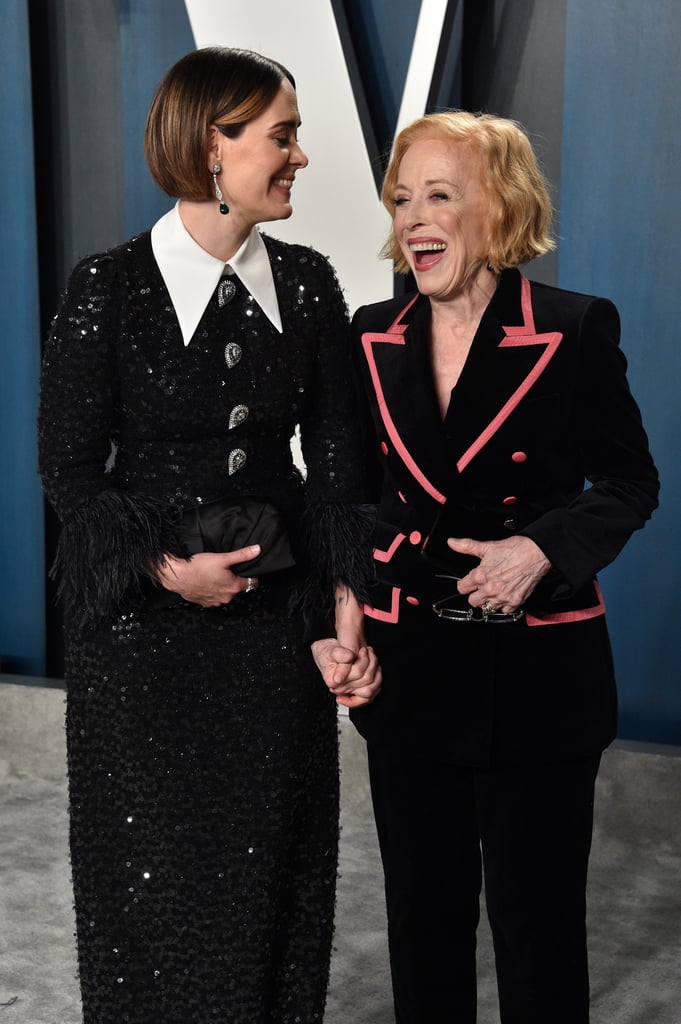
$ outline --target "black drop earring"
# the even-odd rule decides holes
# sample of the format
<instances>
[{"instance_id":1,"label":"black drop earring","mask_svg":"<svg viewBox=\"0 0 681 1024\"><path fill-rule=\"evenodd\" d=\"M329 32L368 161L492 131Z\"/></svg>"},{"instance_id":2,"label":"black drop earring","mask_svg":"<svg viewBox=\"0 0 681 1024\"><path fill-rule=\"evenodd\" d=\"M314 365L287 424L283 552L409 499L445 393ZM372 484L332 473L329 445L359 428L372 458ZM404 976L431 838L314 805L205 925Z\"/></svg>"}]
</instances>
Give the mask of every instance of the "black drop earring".
<instances>
[{"instance_id":1,"label":"black drop earring","mask_svg":"<svg viewBox=\"0 0 681 1024\"><path fill-rule=\"evenodd\" d=\"M213 167L213 177L215 193L217 199L219 203L219 212L226 216L229 212L229 207L223 200L223 194L218 184L217 177L221 170L221 166L219 163L215 163Z\"/></svg>"}]
</instances>

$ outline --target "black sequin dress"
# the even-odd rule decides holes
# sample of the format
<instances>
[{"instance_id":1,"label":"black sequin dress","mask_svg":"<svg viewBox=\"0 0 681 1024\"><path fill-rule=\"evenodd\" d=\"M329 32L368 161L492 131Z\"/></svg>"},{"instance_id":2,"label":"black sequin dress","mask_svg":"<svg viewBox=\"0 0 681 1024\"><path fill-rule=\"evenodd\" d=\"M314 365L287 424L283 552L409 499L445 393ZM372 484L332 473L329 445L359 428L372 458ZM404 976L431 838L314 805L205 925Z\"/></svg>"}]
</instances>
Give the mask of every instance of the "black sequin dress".
<instances>
[{"instance_id":1,"label":"black sequin dress","mask_svg":"<svg viewBox=\"0 0 681 1024\"><path fill-rule=\"evenodd\" d=\"M328 261L313 250L265 238L285 330L277 332L242 285L228 305L212 299L186 348L147 233L75 267L44 356L39 430L41 475L46 493L63 523L57 565L67 603L67 726L71 851L84 1022L90 1024L310 1024L322 1020L328 979L337 862L338 782L336 708L303 642L300 617L289 612L291 590L306 572L305 594L327 601L331 575L362 589L353 577L367 533L358 480L344 298ZM172 525L180 508L227 494L265 495L278 504L288 521L303 569L212 610L184 602L153 611L142 596L147 567L176 546ZM306 474L295 466L289 439L299 423ZM319 564L319 552L332 551L332 567Z\"/></svg>"}]
</instances>

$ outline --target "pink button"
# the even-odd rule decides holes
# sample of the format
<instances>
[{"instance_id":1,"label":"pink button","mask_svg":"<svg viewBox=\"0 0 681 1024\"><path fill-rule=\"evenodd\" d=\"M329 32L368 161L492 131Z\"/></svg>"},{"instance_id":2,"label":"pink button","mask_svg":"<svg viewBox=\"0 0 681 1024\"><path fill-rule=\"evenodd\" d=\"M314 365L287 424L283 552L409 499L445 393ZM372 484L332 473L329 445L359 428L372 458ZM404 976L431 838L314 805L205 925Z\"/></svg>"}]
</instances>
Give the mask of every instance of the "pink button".
<instances>
[{"instance_id":1,"label":"pink button","mask_svg":"<svg viewBox=\"0 0 681 1024\"><path fill-rule=\"evenodd\" d=\"M418 598L411 596L407 596L406 599L407 603L412 604L410 605L418 606L420 603L418 599Z\"/></svg>"},{"instance_id":2,"label":"pink button","mask_svg":"<svg viewBox=\"0 0 681 1024\"><path fill-rule=\"evenodd\" d=\"M420 544L422 537L421 533L418 531L412 531L409 536L409 540L411 544L415 546Z\"/></svg>"},{"instance_id":3,"label":"pink button","mask_svg":"<svg viewBox=\"0 0 681 1024\"><path fill-rule=\"evenodd\" d=\"M509 496L503 499L503 504L506 505L511 505L515 504L518 500L516 496Z\"/></svg>"},{"instance_id":4,"label":"pink button","mask_svg":"<svg viewBox=\"0 0 681 1024\"><path fill-rule=\"evenodd\" d=\"M522 451L516 451L511 456L512 460L516 463L524 463L527 459L527 454Z\"/></svg>"},{"instance_id":5,"label":"pink button","mask_svg":"<svg viewBox=\"0 0 681 1024\"><path fill-rule=\"evenodd\" d=\"M383 455L387 455L389 450L388 446L385 442L381 442L381 445L380 445Z\"/></svg>"}]
</instances>

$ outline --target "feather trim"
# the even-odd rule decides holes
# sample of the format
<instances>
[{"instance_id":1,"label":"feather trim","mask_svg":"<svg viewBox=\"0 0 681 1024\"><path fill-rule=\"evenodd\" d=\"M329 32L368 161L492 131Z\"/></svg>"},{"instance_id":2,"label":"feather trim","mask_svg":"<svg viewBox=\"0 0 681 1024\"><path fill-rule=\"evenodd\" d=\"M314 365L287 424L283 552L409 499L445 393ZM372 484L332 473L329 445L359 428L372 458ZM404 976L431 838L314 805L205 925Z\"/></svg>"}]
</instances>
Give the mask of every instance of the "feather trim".
<instances>
[{"instance_id":1,"label":"feather trim","mask_svg":"<svg viewBox=\"0 0 681 1024\"><path fill-rule=\"evenodd\" d=\"M168 553L181 558L186 556L175 534L180 511L157 499L131 494L125 491L109 489L101 492L78 507L63 523L50 576L58 580L57 597L65 602L69 610L76 612L81 622L115 612L124 601L141 597L141 583L146 578L152 578Z\"/></svg>"},{"instance_id":2,"label":"feather trim","mask_svg":"<svg viewBox=\"0 0 681 1024\"><path fill-rule=\"evenodd\" d=\"M294 592L291 602L291 612L302 614L308 620L325 620L334 633L335 605L335 592L338 585L345 585L352 591L360 602L370 603L370 590L376 579L372 553L372 538L376 515L375 506L332 503L319 503L306 507L300 526L300 545L304 552L306 578Z\"/></svg>"}]
</instances>

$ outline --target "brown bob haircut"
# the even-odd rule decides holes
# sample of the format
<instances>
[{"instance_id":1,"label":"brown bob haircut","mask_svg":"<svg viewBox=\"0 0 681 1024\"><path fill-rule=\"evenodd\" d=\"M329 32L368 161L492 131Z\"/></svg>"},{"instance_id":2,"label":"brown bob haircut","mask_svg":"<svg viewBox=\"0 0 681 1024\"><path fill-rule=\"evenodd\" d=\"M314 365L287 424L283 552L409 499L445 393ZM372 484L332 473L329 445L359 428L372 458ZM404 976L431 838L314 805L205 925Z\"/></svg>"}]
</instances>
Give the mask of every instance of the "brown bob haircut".
<instances>
[{"instance_id":1,"label":"brown bob haircut","mask_svg":"<svg viewBox=\"0 0 681 1024\"><path fill-rule=\"evenodd\" d=\"M154 180L168 196L191 200L203 200L215 197L207 164L209 129L213 124L228 138L237 138L249 121L259 116L274 99L285 79L295 87L294 78L286 68L276 61L249 50L223 47L205 47L188 53L173 65L162 80L153 98L147 118L144 139L145 156Z\"/></svg>"},{"instance_id":2,"label":"brown bob haircut","mask_svg":"<svg viewBox=\"0 0 681 1024\"><path fill-rule=\"evenodd\" d=\"M396 210L394 199L400 164L407 150L413 143L427 139L440 139L467 146L478 155L482 184L487 196L491 238L486 260L494 271L517 266L549 251L556 246L550 236L552 209L548 189L527 134L517 122L494 115L454 110L427 115L414 121L398 134L384 179L381 198L392 218ZM407 273L410 269L392 229L379 255L394 260L396 272Z\"/></svg>"}]
</instances>

